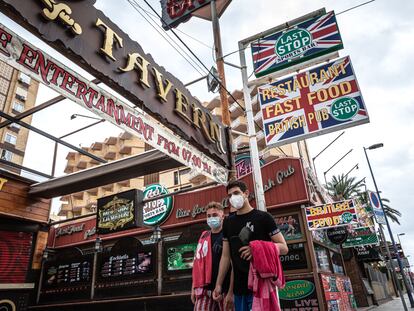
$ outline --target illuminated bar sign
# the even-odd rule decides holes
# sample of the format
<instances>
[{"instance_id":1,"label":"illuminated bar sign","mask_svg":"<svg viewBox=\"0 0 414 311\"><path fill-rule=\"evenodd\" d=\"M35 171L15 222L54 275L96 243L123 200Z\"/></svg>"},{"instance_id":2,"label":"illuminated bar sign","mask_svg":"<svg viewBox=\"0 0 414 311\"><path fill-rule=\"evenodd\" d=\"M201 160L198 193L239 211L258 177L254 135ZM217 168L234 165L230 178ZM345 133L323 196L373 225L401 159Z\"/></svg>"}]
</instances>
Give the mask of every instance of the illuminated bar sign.
<instances>
[{"instance_id":1,"label":"illuminated bar sign","mask_svg":"<svg viewBox=\"0 0 414 311\"><path fill-rule=\"evenodd\" d=\"M107 17L93 6L94 1L8 0L0 0L0 11L40 38L65 56L132 102L143 109L177 135L223 166L230 168L230 148L228 142L228 134L221 122L191 94L179 80L161 66L157 65L150 54L146 54L141 46L133 40ZM100 111L120 121L131 123L135 120L134 116L117 107L117 103L99 96L94 88L87 84L79 83L76 78L66 72L52 62L47 62L41 58L42 52L25 46L20 55L22 65L40 74L46 85L53 84L58 79L62 79L60 87L71 92L73 96L84 100L86 105L95 112ZM4 33L1 37L1 48L7 48L12 37ZM162 140L158 142L169 150L174 148L174 142ZM173 150L187 157L191 156L181 148ZM196 165L203 166L198 156ZM136 128L141 126L137 120Z\"/></svg>"},{"instance_id":2,"label":"illuminated bar sign","mask_svg":"<svg viewBox=\"0 0 414 311\"><path fill-rule=\"evenodd\" d=\"M353 224L357 224L357 216L354 201L352 200L345 200L347 201L336 202L323 205L319 206L310 206L306 207L306 217L309 230L313 230L324 229L341 226Z\"/></svg>"},{"instance_id":3,"label":"illuminated bar sign","mask_svg":"<svg viewBox=\"0 0 414 311\"><path fill-rule=\"evenodd\" d=\"M326 54L342 49L343 45L341 37L334 12L333 11L326 14L312 18L294 25L289 25L290 27L271 34L256 41L251 44L255 77L260 77L265 75Z\"/></svg>"},{"instance_id":4,"label":"illuminated bar sign","mask_svg":"<svg viewBox=\"0 0 414 311\"><path fill-rule=\"evenodd\" d=\"M279 146L362 124L369 122L368 114L349 56L288 77L258 88L258 94L265 134L265 139L267 146Z\"/></svg>"},{"instance_id":5,"label":"illuminated bar sign","mask_svg":"<svg viewBox=\"0 0 414 311\"><path fill-rule=\"evenodd\" d=\"M98 234L105 234L142 226L143 221L142 218L142 207L139 206L143 199L143 192L136 189L131 190L101 198L98 198L97 203L97 226L96 226Z\"/></svg>"}]
</instances>

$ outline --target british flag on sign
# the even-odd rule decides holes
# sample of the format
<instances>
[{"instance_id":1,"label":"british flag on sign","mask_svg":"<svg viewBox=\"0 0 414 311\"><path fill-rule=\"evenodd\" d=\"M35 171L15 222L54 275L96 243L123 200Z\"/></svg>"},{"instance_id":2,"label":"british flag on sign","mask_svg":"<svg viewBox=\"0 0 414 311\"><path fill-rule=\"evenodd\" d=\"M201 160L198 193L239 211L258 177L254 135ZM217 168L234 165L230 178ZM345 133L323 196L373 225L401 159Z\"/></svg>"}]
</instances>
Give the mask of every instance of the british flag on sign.
<instances>
[{"instance_id":1,"label":"british flag on sign","mask_svg":"<svg viewBox=\"0 0 414 311\"><path fill-rule=\"evenodd\" d=\"M252 55L255 75L259 77L310 59L342 49L343 45L334 12L333 11L323 15L300 23L288 29L272 34L257 41L251 44ZM286 48L290 49L290 53L284 53L281 55L278 45L282 44L285 39ZM297 31L301 31L309 36L310 41L300 41ZM296 34L286 38L287 32L295 32L296 29Z\"/></svg>"},{"instance_id":2,"label":"british flag on sign","mask_svg":"<svg viewBox=\"0 0 414 311\"><path fill-rule=\"evenodd\" d=\"M267 146L277 146L350 127L369 122L369 118L349 57L345 57L329 63L258 88L258 94Z\"/></svg>"}]
</instances>

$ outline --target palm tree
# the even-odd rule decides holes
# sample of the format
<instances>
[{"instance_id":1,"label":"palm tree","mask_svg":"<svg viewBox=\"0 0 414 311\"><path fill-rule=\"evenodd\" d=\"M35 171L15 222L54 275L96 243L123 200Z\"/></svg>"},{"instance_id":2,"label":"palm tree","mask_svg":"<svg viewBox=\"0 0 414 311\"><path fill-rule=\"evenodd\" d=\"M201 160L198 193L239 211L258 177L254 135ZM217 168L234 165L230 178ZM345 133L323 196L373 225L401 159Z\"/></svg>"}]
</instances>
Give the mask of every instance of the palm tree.
<instances>
[{"instance_id":1,"label":"palm tree","mask_svg":"<svg viewBox=\"0 0 414 311\"><path fill-rule=\"evenodd\" d=\"M346 175L342 174L337 176L333 176L331 181L326 184L325 187L335 200L340 200L349 199L353 197L358 196L362 194L361 188L365 184L363 179L356 181L356 177L349 177Z\"/></svg>"},{"instance_id":2,"label":"palm tree","mask_svg":"<svg viewBox=\"0 0 414 311\"><path fill-rule=\"evenodd\" d=\"M388 219L390 219L400 225L400 223L398 217L402 216L401 212L396 209L393 208L389 206L390 201L389 199L381 197L382 203L384 208L384 212L386 215ZM367 192L362 192L358 197L359 200L364 204L369 204L369 200L368 197Z\"/></svg>"}]
</instances>

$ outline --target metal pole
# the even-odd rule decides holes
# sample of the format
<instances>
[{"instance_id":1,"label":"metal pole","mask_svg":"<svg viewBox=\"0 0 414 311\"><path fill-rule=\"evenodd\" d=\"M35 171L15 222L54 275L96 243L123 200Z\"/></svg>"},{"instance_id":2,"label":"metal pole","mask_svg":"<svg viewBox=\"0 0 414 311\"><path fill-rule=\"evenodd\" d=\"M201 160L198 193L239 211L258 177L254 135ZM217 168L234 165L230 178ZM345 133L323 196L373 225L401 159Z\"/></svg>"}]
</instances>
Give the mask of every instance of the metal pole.
<instances>
[{"instance_id":1,"label":"metal pole","mask_svg":"<svg viewBox=\"0 0 414 311\"><path fill-rule=\"evenodd\" d=\"M231 122L230 117L229 106L226 88L226 84L222 48L220 30L219 19L217 13L216 0L211 0L211 12L213 32L216 58L217 70L219 75L220 83L221 81L220 88L220 94L222 113L222 121L224 125L229 126Z\"/></svg>"},{"instance_id":2,"label":"metal pole","mask_svg":"<svg viewBox=\"0 0 414 311\"><path fill-rule=\"evenodd\" d=\"M95 285L96 281L97 265L97 260L98 252L95 248L93 260L92 274L91 287L90 295L90 299L93 300L95 295Z\"/></svg>"},{"instance_id":3,"label":"metal pole","mask_svg":"<svg viewBox=\"0 0 414 311\"><path fill-rule=\"evenodd\" d=\"M71 135L79 132L86 129L103 122L105 122L105 119L102 119L98 121L90 124L81 128L64 135L58 138L61 139ZM59 142L55 141L54 151L52 165L52 170L51 174L54 178L55 176L55 171L57 152L58 147L58 143Z\"/></svg>"},{"instance_id":4,"label":"metal pole","mask_svg":"<svg viewBox=\"0 0 414 311\"><path fill-rule=\"evenodd\" d=\"M318 157L328 148L338 139L346 132L344 131L341 133L332 141L324 148L314 157L312 159L313 166L315 173L316 177L317 175L315 164L315 161L317 157Z\"/></svg>"},{"instance_id":5,"label":"metal pole","mask_svg":"<svg viewBox=\"0 0 414 311\"><path fill-rule=\"evenodd\" d=\"M367 153L364 146L364 151L369 168L376 192L378 196L382 210L383 210L386 223L389 235L391 239L392 245L397 257L398 264L401 272L402 270L402 264L395 242L391 228L389 223L388 218L385 212L381 198L378 189L373 173ZM407 281L405 277L404 273L402 273L403 280L407 289L407 294L410 301L411 308L414 308L414 303L413 298L409 289L407 285ZM395 273L395 269L393 261L390 253L388 248L387 253L390 259L391 269L392 267L392 273L395 274L395 278L398 280ZM399 292L405 310L407 310L404 297L402 293L398 281L397 284ZM385 239L386 250L388 247L387 242Z\"/></svg>"},{"instance_id":6,"label":"metal pole","mask_svg":"<svg viewBox=\"0 0 414 311\"><path fill-rule=\"evenodd\" d=\"M258 210L266 211L266 207L263 187L258 148L257 144L255 127L254 122L254 118L250 94L248 86L248 76L245 55L245 49L246 47L243 43L239 42L239 52L241 68L243 86L243 90L247 121L248 125L248 132L250 149L252 165L253 180L255 193L256 205Z\"/></svg>"}]
</instances>

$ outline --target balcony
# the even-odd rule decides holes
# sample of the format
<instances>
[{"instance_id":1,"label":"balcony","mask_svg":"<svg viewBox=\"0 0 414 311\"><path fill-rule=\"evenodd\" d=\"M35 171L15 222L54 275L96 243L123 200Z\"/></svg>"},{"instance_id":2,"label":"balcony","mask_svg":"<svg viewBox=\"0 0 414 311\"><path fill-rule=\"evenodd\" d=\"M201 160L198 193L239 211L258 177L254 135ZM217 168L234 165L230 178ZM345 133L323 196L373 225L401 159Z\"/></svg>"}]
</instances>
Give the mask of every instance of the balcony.
<instances>
[{"instance_id":1,"label":"balcony","mask_svg":"<svg viewBox=\"0 0 414 311\"><path fill-rule=\"evenodd\" d=\"M221 107L219 107L221 106L217 107L212 110L211 111L212 114L216 116L220 116L221 118L222 114Z\"/></svg>"},{"instance_id":2,"label":"balcony","mask_svg":"<svg viewBox=\"0 0 414 311\"><path fill-rule=\"evenodd\" d=\"M118 138L113 136L108 138L103 142L107 145L116 145L116 144L118 140Z\"/></svg>"},{"instance_id":3,"label":"balcony","mask_svg":"<svg viewBox=\"0 0 414 311\"><path fill-rule=\"evenodd\" d=\"M202 183L207 181L207 177L203 175L197 171L192 171L188 174L189 178L189 181L194 184L197 185L201 184Z\"/></svg>"},{"instance_id":4,"label":"balcony","mask_svg":"<svg viewBox=\"0 0 414 311\"><path fill-rule=\"evenodd\" d=\"M100 142L96 142L92 144L91 149L92 150L98 151L102 150L103 144Z\"/></svg>"},{"instance_id":5,"label":"balcony","mask_svg":"<svg viewBox=\"0 0 414 311\"><path fill-rule=\"evenodd\" d=\"M241 148L248 147L249 145L249 138L247 136L241 135L234 139L234 143L237 147L238 149Z\"/></svg>"},{"instance_id":6,"label":"balcony","mask_svg":"<svg viewBox=\"0 0 414 311\"><path fill-rule=\"evenodd\" d=\"M261 129L260 131L256 133L257 142L259 149L259 150L265 148L266 146L265 135L263 131Z\"/></svg>"},{"instance_id":7,"label":"balcony","mask_svg":"<svg viewBox=\"0 0 414 311\"><path fill-rule=\"evenodd\" d=\"M244 132L248 131L247 130L247 120L245 116L240 116L234 120L231 124L231 128L237 131Z\"/></svg>"},{"instance_id":8,"label":"balcony","mask_svg":"<svg viewBox=\"0 0 414 311\"><path fill-rule=\"evenodd\" d=\"M220 97L218 96L216 97L212 100L211 101L204 104L205 107L211 111L216 108L219 107L220 107L221 101L220 102Z\"/></svg>"},{"instance_id":9,"label":"balcony","mask_svg":"<svg viewBox=\"0 0 414 311\"><path fill-rule=\"evenodd\" d=\"M260 157L267 163L268 163L276 159L284 156L282 152L278 149L276 148L272 148L270 149L261 151L259 154Z\"/></svg>"},{"instance_id":10,"label":"balcony","mask_svg":"<svg viewBox=\"0 0 414 311\"><path fill-rule=\"evenodd\" d=\"M117 146L115 145L110 144L106 146L104 147L106 147L104 151L104 158L110 160L114 160L116 158L117 152Z\"/></svg>"},{"instance_id":11,"label":"balcony","mask_svg":"<svg viewBox=\"0 0 414 311\"><path fill-rule=\"evenodd\" d=\"M232 92L232 96L237 100L242 100L243 98L243 91L241 90L235 90ZM234 101L232 97L229 97L229 104L234 103Z\"/></svg>"},{"instance_id":12,"label":"balcony","mask_svg":"<svg viewBox=\"0 0 414 311\"><path fill-rule=\"evenodd\" d=\"M239 101L239 104L235 102L234 103L230 105L229 109L231 116L232 119L234 119L240 116L244 115L245 111L244 110L244 103Z\"/></svg>"}]
</instances>

